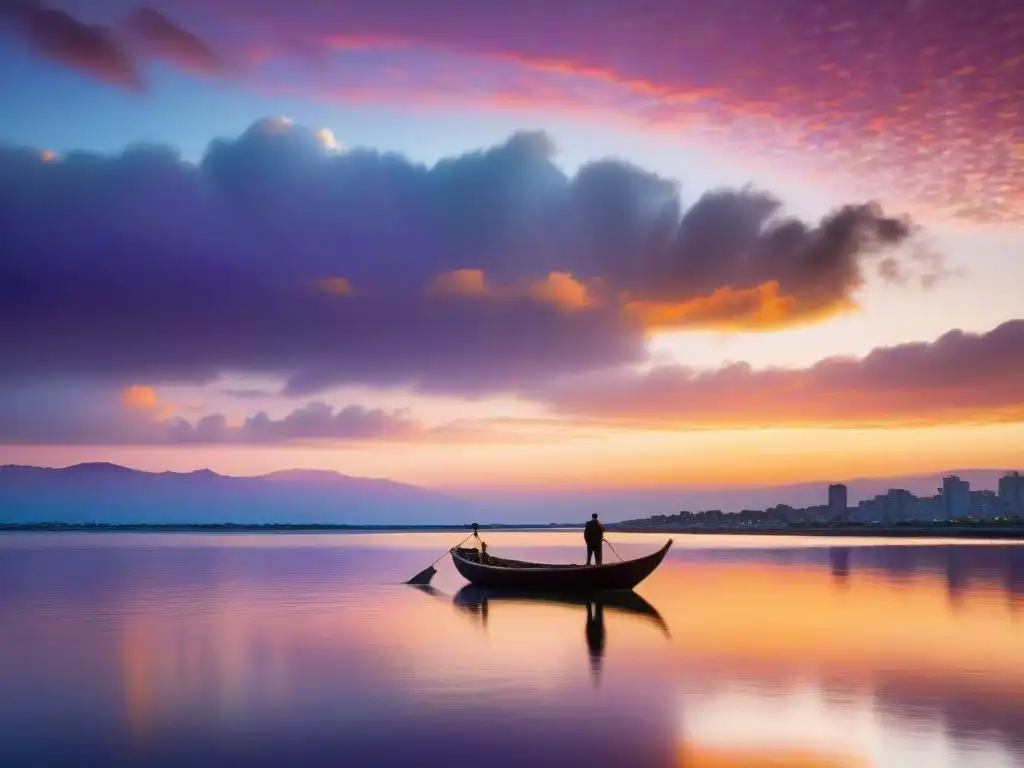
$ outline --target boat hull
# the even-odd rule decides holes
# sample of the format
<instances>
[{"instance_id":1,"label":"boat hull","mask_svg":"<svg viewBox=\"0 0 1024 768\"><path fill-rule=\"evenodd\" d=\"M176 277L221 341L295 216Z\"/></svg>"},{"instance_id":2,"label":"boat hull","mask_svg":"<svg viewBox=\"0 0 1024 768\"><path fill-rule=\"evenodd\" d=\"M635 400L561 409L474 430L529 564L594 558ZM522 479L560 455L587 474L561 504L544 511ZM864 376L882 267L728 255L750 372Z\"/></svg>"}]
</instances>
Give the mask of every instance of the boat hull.
<instances>
[{"instance_id":1,"label":"boat hull","mask_svg":"<svg viewBox=\"0 0 1024 768\"><path fill-rule=\"evenodd\" d=\"M649 576L661 563L673 543L670 539L660 550L647 556L627 561L587 566L571 566L551 564L526 563L488 557L489 563L476 562L466 550L451 549L451 556L456 569L467 581L476 586L491 589L520 590L538 592L580 592L614 590L631 590Z\"/></svg>"}]
</instances>

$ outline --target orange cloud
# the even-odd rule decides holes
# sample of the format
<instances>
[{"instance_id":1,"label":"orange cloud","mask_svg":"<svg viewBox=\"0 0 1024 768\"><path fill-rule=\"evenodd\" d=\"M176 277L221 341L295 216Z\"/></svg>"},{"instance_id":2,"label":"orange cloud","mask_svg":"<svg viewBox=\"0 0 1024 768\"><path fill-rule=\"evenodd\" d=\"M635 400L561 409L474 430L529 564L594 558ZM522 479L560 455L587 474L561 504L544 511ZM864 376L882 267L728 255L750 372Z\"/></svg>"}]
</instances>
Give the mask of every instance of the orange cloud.
<instances>
[{"instance_id":1,"label":"orange cloud","mask_svg":"<svg viewBox=\"0 0 1024 768\"><path fill-rule=\"evenodd\" d=\"M124 406L132 411L144 412L156 422L164 421L172 417L177 409L173 404L162 402L154 388L142 385L131 385L122 392L121 402Z\"/></svg>"},{"instance_id":2,"label":"orange cloud","mask_svg":"<svg viewBox=\"0 0 1024 768\"><path fill-rule=\"evenodd\" d=\"M353 290L350 281L343 277L334 276L330 277L320 278L313 281L316 288L327 293L345 296L353 295Z\"/></svg>"},{"instance_id":3,"label":"orange cloud","mask_svg":"<svg viewBox=\"0 0 1024 768\"><path fill-rule=\"evenodd\" d=\"M640 322L645 327L653 330L673 328L682 328L698 330L768 331L799 324L816 322L836 314L855 310L857 306L853 300L841 297L823 304L800 303L795 296L782 293L778 282L773 280L749 289L737 289L730 286L719 288L709 295L680 302L625 301L623 311Z\"/></svg>"},{"instance_id":4,"label":"orange cloud","mask_svg":"<svg viewBox=\"0 0 1024 768\"><path fill-rule=\"evenodd\" d=\"M803 749L798 747L773 749L741 748L734 749L685 743L678 756L678 765L691 768L867 768L869 762L860 756Z\"/></svg>"},{"instance_id":5,"label":"orange cloud","mask_svg":"<svg viewBox=\"0 0 1024 768\"><path fill-rule=\"evenodd\" d=\"M460 269L440 274L427 285L427 295L470 297L485 297L491 295L491 291L487 283L483 270L477 269Z\"/></svg>"},{"instance_id":6,"label":"orange cloud","mask_svg":"<svg viewBox=\"0 0 1024 768\"><path fill-rule=\"evenodd\" d=\"M151 387L139 385L131 385L124 390L122 394L122 403L129 408L139 410L150 410L154 408L159 404L159 400L156 391Z\"/></svg>"},{"instance_id":7,"label":"orange cloud","mask_svg":"<svg viewBox=\"0 0 1024 768\"><path fill-rule=\"evenodd\" d=\"M652 331L670 329L745 331L767 331L824 320L841 313L855 311L859 305L849 297L831 297L826 301L810 302L782 292L778 281L772 280L754 287L740 289L725 285L708 295L679 301L634 300L625 291L616 298L625 317ZM489 283L483 269L459 269L438 275L427 286L427 295L504 300L527 299L556 306L569 312L597 305L603 282L599 279L580 281L567 272L552 272L542 278L525 277L505 286L495 286Z\"/></svg>"},{"instance_id":8,"label":"orange cloud","mask_svg":"<svg viewBox=\"0 0 1024 768\"><path fill-rule=\"evenodd\" d=\"M552 272L542 278L525 277L505 286L493 286L488 283L485 273L479 269L460 269L440 274L429 283L426 290L428 295L483 299L514 300L526 299L556 306L566 311L574 311L592 306L596 302L585 283L576 280L569 272Z\"/></svg>"},{"instance_id":9,"label":"orange cloud","mask_svg":"<svg viewBox=\"0 0 1024 768\"><path fill-rule=\"evenodd\" d=\"M540 302L552 304L566 310L576 310L585 308L594 304L594 299L589 293L586 285L576 280L567 272L551 272L543 279L523 278L508 288L513 296L527 297Z\"/></svg>"}]
</instances>

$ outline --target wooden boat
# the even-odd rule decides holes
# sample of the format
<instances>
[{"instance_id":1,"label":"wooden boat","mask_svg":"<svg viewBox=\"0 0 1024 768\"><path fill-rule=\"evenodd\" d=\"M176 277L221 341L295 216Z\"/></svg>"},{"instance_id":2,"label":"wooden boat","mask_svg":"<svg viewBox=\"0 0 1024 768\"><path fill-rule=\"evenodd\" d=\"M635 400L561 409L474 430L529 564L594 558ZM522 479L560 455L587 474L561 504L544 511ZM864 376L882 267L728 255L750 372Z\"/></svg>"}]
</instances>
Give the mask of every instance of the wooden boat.
<instances>
[{"instance_id":1,"label":"wooden boat","mask_svg":"<svg viewBox=\"0 0 1024 768\"><path fill-rule=\"evenodd\" d=\"M509 589L536 592L580 592L610 590L631 590L651 574L661 563L672 544L671 539L657 552L636 559L599 565L575 565L538 563L500 558L487 554L481 562L481 553L475 549L457 547L449 550L457 571L468 581L476 586L494 589Z\"/></svg>"}]
</instances>

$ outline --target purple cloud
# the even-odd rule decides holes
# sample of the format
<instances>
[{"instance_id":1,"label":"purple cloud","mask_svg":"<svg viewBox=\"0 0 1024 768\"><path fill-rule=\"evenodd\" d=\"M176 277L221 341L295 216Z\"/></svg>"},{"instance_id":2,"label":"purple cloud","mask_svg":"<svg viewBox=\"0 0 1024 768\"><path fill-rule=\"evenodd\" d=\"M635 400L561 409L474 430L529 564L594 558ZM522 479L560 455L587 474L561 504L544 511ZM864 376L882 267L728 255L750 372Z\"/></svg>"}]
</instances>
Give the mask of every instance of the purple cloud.
<instances>
[{"instance_id":1,"label":"purple cloud","mask_svg":"<svg viewBox=\"0 0 1024 768\"><path fill-rule=\"evenodd\" d=\"M45 7L32 0L3 0L0 4L0 23L14 28L37 53L46 58L83 71L110 83L134 90L142 89L142 81L134 62L123 49L112 30L102 26L83 23L63 10Z\"/></svg>"},{"instance_id":2,"label":"purple cloud","mask_svg":"<svg viewBox=\"0 0 1024 768\"><path fill-rule=\"evenodd\" d=\"M183 28L159 11L144 6L134 10L124 25L128 35L136 41L144 51L153 56L163 58L187 71L214 76L229 75L233 69L222 56L203 40Z\"/></svg>"},{"instance_id":3,"label":"purple cloud","mask_svg":"<svg viewBox=\"0 0 1024 768\"><path fill-rule=\"evenodd\" d=\"M279 417L260 411L241 420L221 413L205 413L203 408L165 401L153 388L135 385L119 392L104 387L36 382L28 386L0 385L0 444L17 445L276 445L339 446L378 442L429 443L546 443L563 436L558 431L569 422L505 419L458 419L436 424L426 424L406 409L388 409L352 404L338 407L314 400Z\"/></svg>"},{"instance_id":4,"label":"purple cloud","mask_svg":"<svg viewBox=\"0 0 1024 768\"><path fill-rule=\"evenodd\" d=\"M265 444L299 442L334 442L374 440L405 441L429 439L430 430L403 411L388 411L352 405L337 410L325 403L314 402L296 409L282 419L273 419L262 411L234 426L221 414L208 415L193 422L178 417L150 425L153 435L150 442L215 444L225 443ZM121 437L128 442L133 441L130 434Z\"/></svg>"},{"instance_id":5,"label":"purple cloud","mask_svg":"<svg viewBox=\"0 0 1024 768\"><path fill-rule=\"evenodd\" d=\"M270 398L274 397L276 393L267 389L239 387L228 387L220 390L221 393L230 397L246 400L247 399L253 399Z\"/></svg>"},{"instance_id":6,"label":"purple cloud","mask_svg":"<svg viewBox=\"0 0 1024 768\"><path fill-rule=\"evenodd\" d=\"M414 418L406 410L389 410L353 405L338 408L319 402L310 402L277 419L261 411L238 422L218 413L198 417L186 415L195 409L164 402L152 388L133 386L119 393L109 389L35 383L31 386L6 386L0 389L0 442L10 444L235 444L332 443L357 442L370 440L415 441L447 438L453 427L431 428Z\"/></svg>"},{"instance_id":7,"label":"purple cloud","mask_svg":"<svg viewBox=\"0 0 1024 768\"><path fill-rule=\"evenodd\" d=\"M864 358L831 357L804 369L771 368L758 371L741 362L711 371L697 371L681 367L661 367L644 374L627 373L614 376L586 376L550 387L537 395L563 416L594 418L605 423L662 429L803 426L921 426L945 424L1017 422L1024 420L1024 320L1011 320L981 335L954 330L931 342L877 348Z\"/></svg>"},{"instance_id":8,"label":"purple cloud","mask_svg":"<svg viewBox=\"0 0 1024 768\"><path fill-rule=\"evenodd\" d=\"M0 324L19 331L0 335L0 381L67 377L118 384L210 381L227 372L287 378L286 392L301 397L339 384L408 385L423 391L474 394L522 391L561 375L643 360L645 326L662 321L682 327L762 327L761 309L769 301L773 323L804 322L848 306L862 279L862 265L912 237L910 223L885 216L875 204L847 206L814 226L781 216L776 198L751 189L708 194L684 212L675 183L626 163L602 159L569 178L554 164L552 143L544 133L519 133L500 146L443 160L429 169L400 156L369 150L334 151L321 134L281 120L263 120L235 140L215 139L199 165L186 164L167 146L135 146L112 158L77 152L54 162L27 148L0 151Z\"/></svg>"}]
</instances>

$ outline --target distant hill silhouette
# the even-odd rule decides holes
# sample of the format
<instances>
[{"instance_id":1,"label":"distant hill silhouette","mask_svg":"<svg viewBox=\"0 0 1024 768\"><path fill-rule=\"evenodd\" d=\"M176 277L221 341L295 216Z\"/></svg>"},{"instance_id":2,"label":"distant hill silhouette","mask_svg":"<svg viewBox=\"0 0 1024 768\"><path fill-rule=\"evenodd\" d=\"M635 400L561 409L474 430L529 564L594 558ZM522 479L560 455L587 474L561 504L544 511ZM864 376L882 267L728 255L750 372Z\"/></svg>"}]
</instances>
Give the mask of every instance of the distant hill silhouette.
<instances>
[{"instance_id":1,"label":"distant hill silhouette","mask_svg":"<svg viewBox=\"0 0 1024 768\"><path fill-rule=\"evenodd\" d=\"M107 463L86 463L63 468L48 468L12 465L0 466L0 522L92 522L132 524L141 523L269 523L421 524L439 521L455 523L472 522L473 510L463 501L430 490L386 480L350 477L329 471L301 470L277 472L257 477L230 477L205 469L192 472L147 472Z\"/></svg>"},{"instance_id":2,"label":"distant hill silhouette","mask_svg":"<svg viewBox=\"0 0 1024 768\"><path fill-rule=\"evenodd\" d=\"M715 487L680 486L671 488L520 491L483 489L455 491L450 495L389 480L347 476L330 470L289 469L255 477L230 477L205 469L192 472L147 472L107 463L87 463L59 469L10 465L0 467L0 523L26 522L177 523L298 523L375 525L459 524L473 521L532 524L581 522L597 511L608 523L686 510L719 509L727 512L764 508L780 503L801 507L826 503L828 482L815 482L774 486ZM995 489L1003 469L964 469L908 476L861 478L846 481L851 504L893 488L905 488L919 495L934 495L943 475L956 474L969 481L974 489Z\"/></svg>"}]
</instances>

